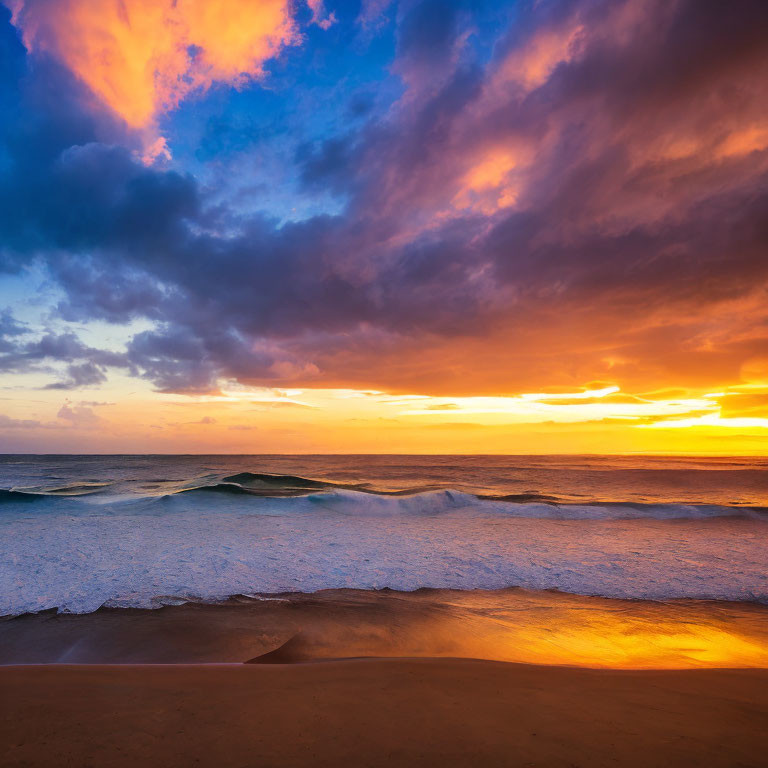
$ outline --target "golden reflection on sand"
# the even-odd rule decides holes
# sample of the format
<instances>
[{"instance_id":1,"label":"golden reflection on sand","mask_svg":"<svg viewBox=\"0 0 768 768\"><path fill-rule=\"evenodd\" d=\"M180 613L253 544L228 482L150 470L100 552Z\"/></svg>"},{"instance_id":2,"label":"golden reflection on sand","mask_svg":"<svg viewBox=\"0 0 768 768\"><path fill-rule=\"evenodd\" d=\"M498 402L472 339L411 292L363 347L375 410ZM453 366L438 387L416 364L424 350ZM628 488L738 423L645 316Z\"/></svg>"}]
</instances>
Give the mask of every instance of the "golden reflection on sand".
<instances>
[{"instance_id":1,"label":"golden reflection on sand","mask_svg":"<svg viewBox=\"0 0 768 768\"><path fill-rule=\"evenodd\" d=\"M732 667L768 667L768 610L758 605L696 601L661 602L613 600L576 596L561 593L505 590L493 591L396 593L391 599L421 607L423 611L395 610L404 619L400 623L348 625L344 637L318 627L305 629L294 655L312 657L372 655L459 656L503 661L623 669L668 669Z\"/></svg>"},{"instance_id":2,"label":"golden reflection on sand","mask_svg":"<svg viewBox=\"0 0 768 768\"><path fill-rule=\"evenodd\" d=\"M612 615L606 616L597 611L588 616L578 615L556 627L507 627L507 638L499 638L501 643L509 643L511 647L499 651L498 659L545 664L562 664L610 668L633 668L768 667L768 652L765 646L739 635L739 626L728 629L672 620L649 622ZM486 655L491 656L492 650L487 648Z\"/></svg>"},{"instance_id":3,"label":"golden reflection on sand","mask_svg":"<svg viewBox=\"0 0 768 768\"><path fill-rule=\"evenodd\" d=\"M168 606L158 610L104 609L88 615L53 615L49 612L0 622L0 663L185 663L254 661L269 653L267 661L286 663L335 658L362 657L460 657L526 663L620 669L768 668L768 607L750 603L680 600L661 602L586 597L551 591L528 591L520 589L455 591L422 589L415 592L342 590L263 597L239 596L218 604L190 603Z\"/></svg>"}]
</instances>

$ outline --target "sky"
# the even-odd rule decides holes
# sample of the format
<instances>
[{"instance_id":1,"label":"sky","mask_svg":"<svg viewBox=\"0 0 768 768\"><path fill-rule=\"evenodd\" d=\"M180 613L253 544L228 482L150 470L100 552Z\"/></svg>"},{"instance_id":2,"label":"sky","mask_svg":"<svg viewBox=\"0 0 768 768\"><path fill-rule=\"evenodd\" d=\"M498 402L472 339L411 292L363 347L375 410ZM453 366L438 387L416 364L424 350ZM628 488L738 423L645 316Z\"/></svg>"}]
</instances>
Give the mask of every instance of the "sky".
<instances>
[{"instance_id":1,"label":"sky","mask_svg":"<svg viewBox=\"0 0 768 768\"><path fill-rule=\"evenodd\" d=\"M0 452L309 453L766 453L768 437L768 2L724 3L672 0L0 0Z\"/></svg>"}]
</instances>

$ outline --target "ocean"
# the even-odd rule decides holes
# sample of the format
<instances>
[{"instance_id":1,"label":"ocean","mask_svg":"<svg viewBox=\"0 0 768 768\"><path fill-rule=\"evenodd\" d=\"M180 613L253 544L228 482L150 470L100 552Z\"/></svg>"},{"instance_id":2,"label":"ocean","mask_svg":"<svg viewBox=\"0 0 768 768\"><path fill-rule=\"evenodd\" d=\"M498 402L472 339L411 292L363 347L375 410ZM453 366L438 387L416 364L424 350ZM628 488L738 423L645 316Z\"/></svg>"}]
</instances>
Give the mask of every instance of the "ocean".
<instances>
[{"instance_id":1,"label":"ocean","mask_svg":"<svg viewBox=\"0 0 768 768\"><path fill-rule=\"evenodd\" d=\"M68 613L90 613L103 606L150 608L192 600L219 601L232 596L314 592L327 589L415 589L492 590L515 587L611 598L666 600L683 598L768 603L768 459L735 457L539 456L148 456L58 456L4 455L0 459L0 615L10 616L52 609Z\"/></svg>"}]
</instances>

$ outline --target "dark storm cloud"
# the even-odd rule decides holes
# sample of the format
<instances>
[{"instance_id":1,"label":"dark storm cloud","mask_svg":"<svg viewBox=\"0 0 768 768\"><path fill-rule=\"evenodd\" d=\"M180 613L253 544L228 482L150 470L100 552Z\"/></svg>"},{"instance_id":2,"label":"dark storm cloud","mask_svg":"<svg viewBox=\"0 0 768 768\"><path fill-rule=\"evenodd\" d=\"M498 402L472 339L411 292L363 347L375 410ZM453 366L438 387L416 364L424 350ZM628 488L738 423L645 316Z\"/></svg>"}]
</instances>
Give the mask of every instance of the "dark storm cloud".
<instances>
[{"instance_id":1,"label":"dark storm cloud","mask_svg":"<svg viewBox=\"0 0 768 768\"><path fill-rule=\"evenodd\" d=\"M425 348L436 350L430 375L442 386L476 377L480 386L498 390L541 370L557 378L541 346L541 334L548 331L562 371L593 367L593 377L607 375L606 365L628 377L640 356L660 380L677 366L731 376L744 358L768 352L768 336L756 296L768 281L768 48L767 3L633 2L554 2L525 5L490 57L474 57L461 46L474 25L470 5L430 0L400 6L396 69L408 88L386 121L300 149L295 162L304 186L331 190L346 197L342 214L284 224L215 207L191 175L145 167L126 147L130 141L56 62L25 54L7 20L2 26L2 98L8 117L0 127L0 255L7 270L40 258L67 294L58 309L65 319L122 321L145 316L158 325L132 338L125 356L107 360L65 338L19 348L8 329L7 368L46 358L72 362L61 388L98 383L108 365L123 365L167 391L206 391L222 376L253 383L289 380L358 381L361 367L368 370L371 384L409 386L408 366L419 371ZM732 314L743 306L739 351L720 350L706 323L728 302ZM445 344L462 351L463 360L446 363ZM473 354L473 340L499 349Z\"/></svg>"}]
</instances>

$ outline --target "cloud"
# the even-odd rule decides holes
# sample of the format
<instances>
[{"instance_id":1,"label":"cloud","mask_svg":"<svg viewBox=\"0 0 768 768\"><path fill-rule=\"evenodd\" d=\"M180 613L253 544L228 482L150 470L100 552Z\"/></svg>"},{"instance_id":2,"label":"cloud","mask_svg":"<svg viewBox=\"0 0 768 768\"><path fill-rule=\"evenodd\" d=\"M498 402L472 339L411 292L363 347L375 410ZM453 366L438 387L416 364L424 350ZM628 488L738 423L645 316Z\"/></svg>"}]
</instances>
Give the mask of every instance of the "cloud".
<instances>
[{"instance_id":1,"label":"cloud","mask_svg":"<svg viewBox=\"0 0 768 768\"><path fill-rule=\"evenodd\" d=\"M326 30L338 22L334 12L327 13L324 0L306 0L312 15L312 23L317 24L321 29Z\"/></svg>"},{"instance_id":2,"label":"cloud","mask_svg":"<svg viewBox=\"0 0 768 768\"><path fill-rule=\"evenodd\" d=\"M106 382L107 378L103 368L90 361L78 364L70 364L67 368L67 379L49 384L44 388L51 389L70 390L85 387L94 387Z\"/></svg>"},{"instance_id":3,"label":"cloud","mask_svg":"<svg viewBox=\"0 0 768 768\"><path fill-rule=\"evenodd\" d=\"M14 0L14 21L23 31L25 45L31 50L49 52L86 84L95 96L135 129L153 127L159 115L175 107L190 93L204 91L217 82L238 86L263 74L263 63L283 47L296 41L297 34L286 0L232 0L226 3L212 3L201 0Z\"/></svg>"},{"instance_id":4,"label":"cloud","mask_svg":"<svg viewBox=\"0 0 768 768\"><path fill-rule=\"evenodd\" d=\"M128 367L129 363L125 355L119 352L91 347L82 343L72 331L57 334L49 331L32 339L30 330L16 321L8 312L0 316L0 370L19 373L40 371L49 374L49 362L67 362L65 378L44 385L43 389L64 390L98 386L107 380L106 371L108 367Z\"/></svg>"},{"instance_id":5,"label":"cloud","mask_svg":"<svg viewBox=\"0 0 768 768\"><path fill-rule=\"evenodd\" d=\"M196 421L186 422L187 424L204 425L209 425L214 424L218 421L214 418L209 416L206 416Z\"/></svg>"},{"instance_id":6,"label":"cloud","mask_svg":"<svg viewBox=\"0 0 768 768\"><path fill-rule=\"evenodd\" d=\"M50 347L25 348L11 325L3 343L13 346L5 359L10 368L76 355L82 377L119 364L166 392L215 392L221 378L249 384L314 383L330 386L459 393L529 391L544 384L570 386L599 378L621 383L627 391L738 381L745 362L768 356L768 234L764 213L768 204L767 5L759 0L742 2L737 13L717 3L589 0L522 4L514 24L480 50L468 42L479 27L473 5L432 0L398 6L395 71L403 78L405 93L383 120L370 120L300 147L294 169L304 192L330 190L344 200L340 213L279 224L264 214L232 209L189 173L143 166L124 145L118 128L88 106L88 93L66 69L41 57L26 75L2 83L8 118L0 128L0 144L14 162L0 176L1 259L10 272L37 258L66 296L57 309L65 320L152 321L112 362L65 339ZM184 49L190 82L172 86L125 80L136 125L218 78L231 83L233 67L206 65ZM28 3L18 17L25 31L67 63L70 28L86 7L67 0L68 20L46 3ZM191 35L193 4L178 3L181 35L168 50ZM276 46L292 41L288 32L275 34Z\"/></svg>"},{"instance_id":7,"label":"cloud","mask_svg":"<svg viewBox=\"0 0 768 768\"><path fill-rule=\"evenodd\" d=\"M393 0L362 0L359 16L356 22L365 27L369 27L380 23L390 5L392 5Z\"/></svg>"},{"instance_id":8,"label":"cloud","mask_svg":"<svg viewBox=\"0 0 768 768\"><path fill-rule=\"evenodd\" d=\"M69 402L65 402L58 411L57 417L70 423L73 428L91 428L97 425L101 419L92 409L84 405L75 405Z\"/></svg>"},{"instance_id":9,"label":"cloud","mask_svg":"<svg viewBox=\"0 0 768 768\"><path fill-rule=\"evenodd\" d=\"M20 419L11 417L5 414L0 414L0 429L23 430L57 430L75 428L92 428L101 422L100 417L93 412L87 403L73 404L68 401L62 405L57 414L58 418L69 423L65 424L52 421L45 422L35 419ZM106 405L103 403L96 403L90 405Z\"/></svg>"},{"instance_id":10,"label":"cloud","mask_svg":"<svg viewBox=\"0 0 768 768\"><path fill-rule=\"evenodd\" d=\"M28 330L20 323L6 310L0 314L0 361L3 355L6 355L16 350L19 336L23 336Z\"/></svg>"},{"instance_id":11,"label":"cloud","mask_svg":"<svg viewBox=\"0 0 768 768\"><path fill-rule=\"evenodd\" d=\"M399 8L398 51L397 66L411 84L422 79L439 80L442 73L451 69L451 60L456 54L460 41L459 19L461 10L461 4L447 0L422 0L415 2L403 2Z\"/></svg>"},{"instance_id":12,"label":"cloud","mask_svg":"<svg viewBox=\"0 0 768 768\"><path fill-rule=\"evenodd\" d=\"M4 414L0 414L0 428L7 429L35 429L44 428L48 425L46 425L37 420L19 419L12 418Z\"/></svg>"}]
</instances>

